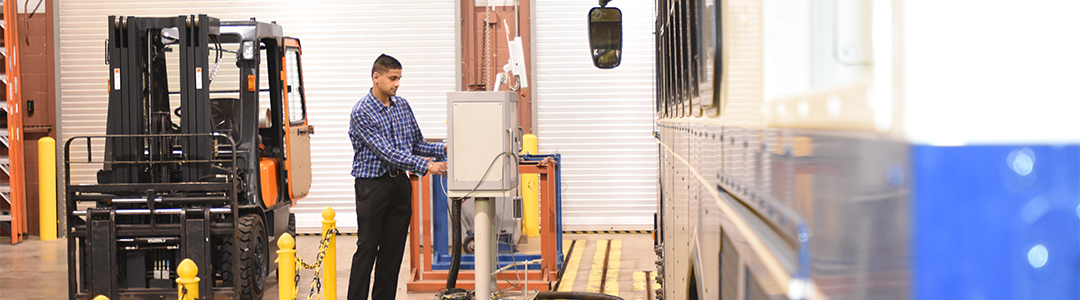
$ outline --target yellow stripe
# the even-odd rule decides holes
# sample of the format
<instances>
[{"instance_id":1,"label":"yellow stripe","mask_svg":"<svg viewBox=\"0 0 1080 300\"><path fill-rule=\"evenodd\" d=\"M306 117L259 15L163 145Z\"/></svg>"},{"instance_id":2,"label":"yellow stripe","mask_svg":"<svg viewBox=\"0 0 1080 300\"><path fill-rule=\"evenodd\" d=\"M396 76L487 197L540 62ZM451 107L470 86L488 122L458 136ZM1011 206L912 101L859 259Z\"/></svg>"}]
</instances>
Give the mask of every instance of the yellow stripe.
<instances>
[{"instance_id":1,"label":"yellow stripe","mask_svg":"<svg viewBox=\"0 0 1080 300\"><path fill-rule=\"evenodd\" d=\"M576 240L576 251L572 251L568 262L559 286L558 291L568 292L573 290L573 288L579 268L583 250L585 245L585 240Z\"/></svg>"},{"instance_id":2,"label":"yellow stripe","mask_svg":"<svg viewBox=\"0 0 1080 300\"><path fill-rule=\"evenodd\" d=\"M655 272L648 273L648 278L646 278L646 273L643 271L637 271L633 273L633 291L641 291L642 293L637 295L635 299L646 299L641 295L645 293L647 285L652 285L651 290L656 291L660 289L660 284L656 283L655 278Z\"/></svg>"},{"instance_id":3,"label":"yellow stripe","mask_svg":"<svg viewBox=\"0 0 1080 300\"><path fill-rule=\"evenodd\" d=\"M645 291L646 285L645 271L636 271L632 273L633 279L633 291Z\"/></svg>"},{"instance_id":4,"label":"yellow stripe","mask_svg":"<svg viewBox=\"0 0 1080 300\"><path fill-rule=\"evenodd\" d=\"M611 245L608 259L607 278L604 285L604 293L610 295L615 296L619 296L619 288L620 284L619 275L621 263L621 253L622 243L621 239L611 240Z\"/></svg>"},{"instance_id":5,"label":"yellow stripe","mask_svg":"<svg viewBox=\"0 0 1080 300\"><path fill-rule=\"evenodd\" d=\"M599 293L601 281L602 281L603 263L609 241L607 240L598 240L592 263L592 266L589 275L588 285L586 291L592 293Z\"/></svg>"}]
</instances>

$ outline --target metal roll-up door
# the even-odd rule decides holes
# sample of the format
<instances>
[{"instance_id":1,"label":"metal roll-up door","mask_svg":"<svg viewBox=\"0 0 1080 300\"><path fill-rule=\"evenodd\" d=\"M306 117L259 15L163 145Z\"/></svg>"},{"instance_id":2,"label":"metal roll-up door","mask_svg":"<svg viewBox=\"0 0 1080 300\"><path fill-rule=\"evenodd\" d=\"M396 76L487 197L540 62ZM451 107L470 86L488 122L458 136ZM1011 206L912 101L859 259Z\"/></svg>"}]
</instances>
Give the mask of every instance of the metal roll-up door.
<instances>
[{"instance_id":1,"label":"metal roll-up door","mask_svg":"<svg viewBox=\"0 0 1080 300\"><path fill-rule=\"evenodd\" d=\"M654 120L654 5L651 1L615 1L610 5L618 8L623 12L623 57L620 67L604 71L594 67L589 54L587 14L597 2L573 0L546 0L535 3L537 131L540 153L562 153L562 205L564 230L652 230L657 194L657 147L652 135Z\"/></svg>"},{"instance_id":2,"label":"metal roll-up door","mask_svg":"<svg viewBox=\"0 0 1080 300\"><path fill-rule=\"evenodd\" d=\"M135 1L65 0L59 2L61 129L63 140L75 136L104 134L108 100L106 83L109 75L104 53L107 36L107 16L112 15L163 17L192 14L205 14L225 20L245 20L253 17L263 21L275 21L283 26L284 34L301 39L303 49L303 64L308 116L316 131L311 140L313 182L309 195L294 208L299 232L319 232L322 211L327 205L336 209L339 228L346 232L356 232L353 180L350 174L352 150L347 133L348 114L353 104L371 88L370 69L373 61L381 52L394 56L404 65L402 85L398 93L410 101L425 137L445 138L445 94L455 89L455 62L454 1L407 0L403 1L372 1L342 0L281 2L196 0L184 1ZM95 168L72 169L73 184L95 182Z\"/></svg>"}]
</instances>

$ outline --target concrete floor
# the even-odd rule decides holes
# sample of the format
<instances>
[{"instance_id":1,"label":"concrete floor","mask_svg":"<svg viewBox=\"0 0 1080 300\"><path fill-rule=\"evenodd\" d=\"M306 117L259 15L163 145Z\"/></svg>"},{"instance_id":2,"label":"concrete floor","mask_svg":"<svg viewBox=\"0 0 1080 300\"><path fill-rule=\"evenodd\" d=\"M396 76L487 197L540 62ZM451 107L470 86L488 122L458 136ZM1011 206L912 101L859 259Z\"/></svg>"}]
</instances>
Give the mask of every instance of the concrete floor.
<instances>
[{"instance_id":1,"label":"concrete floor","mask_svg":"<svg viewBox=\"0 0 1080 300\"><path fill-rule=\"evenodd\" d=\"M33 236L18 245L11 245L8 237L0 238L0 299L67 299L67 271L66 240L42 241ZM602 259L604 246L601 251L597 256L597 245L605 245L608 240L621 242L612 242L612 251L609 257L616 258L616 244L621 243L618 263L609 262L607 279L618 279L616 295L626 299L651 299L645 289L656 289L655 283L647 285L642 272L655 270L652 240L650 234L596 234L580 235L564 234L564 244L569 245L572 240L578 240L578 246L584 243L584 247L576 246L574 252L581 251L577 271L567 267L566 273L575 273L572 291L587 291L591 280L594 289L603 267L593 267L594 256ZM345 299L351 258L355 250L356 236L339 236L338 241L338 299ZM407 293L405 286L408 279L409 256L406 252L399 277L397 299L420 300L434 299L433 293ZM307 260L313 260L317 250L318 236L299 236L297 242L299 255ZM306 299L313 274L310 270L303 270L298 298ZM277 299L278 291L275 271L267 281L264 299ZM519 289L515 292L508 292L507 296L513 299L526 299Z\"/></svg>"}]
</instances>

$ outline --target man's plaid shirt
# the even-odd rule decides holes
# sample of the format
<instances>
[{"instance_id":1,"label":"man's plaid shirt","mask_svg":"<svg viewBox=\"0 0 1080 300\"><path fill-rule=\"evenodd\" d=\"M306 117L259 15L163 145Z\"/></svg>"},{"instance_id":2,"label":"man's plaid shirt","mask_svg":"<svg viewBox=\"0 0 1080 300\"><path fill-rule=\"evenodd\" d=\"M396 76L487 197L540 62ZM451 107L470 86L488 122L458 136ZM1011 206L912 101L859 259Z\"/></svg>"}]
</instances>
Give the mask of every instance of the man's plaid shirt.
<instances>
[{"instance_id":1,"label":"man's plaid shirt","mask_svg":"<svg viewBox=\"0 0 1080 300\"><path fill-rule=\"evenodd\" d=\"M419 156L438 158L445 157L444 142L432 143L425 142L409 104L403 97L391 96L391 106L383 105L369 90L368 94L355 104L351 112L349 133L354 151L351 176L358 178L377 178L393 168L409 171L418 174L425 174L431 162Z\"/></svg>"}]
</instances>

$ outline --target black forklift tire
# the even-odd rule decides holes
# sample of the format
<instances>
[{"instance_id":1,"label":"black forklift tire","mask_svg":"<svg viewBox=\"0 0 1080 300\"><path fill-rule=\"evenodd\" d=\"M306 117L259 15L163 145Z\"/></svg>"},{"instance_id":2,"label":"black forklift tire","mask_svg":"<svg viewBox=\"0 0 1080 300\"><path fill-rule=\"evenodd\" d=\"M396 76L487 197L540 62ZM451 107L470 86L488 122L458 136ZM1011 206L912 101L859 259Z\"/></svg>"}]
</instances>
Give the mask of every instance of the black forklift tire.
<instances>
[{"instance_id":1,"label":"black forklift tire","mask_svg":"<svg viewBox=\"0 0 1080 300\"><path fill-rule=\"evenodd\" d=\"M216 244L217 255L214 254L216 279L221 280L221 284L215 284L215 286L225 286L230 287L235 286L234 271L235 244L232 239L226 238L215 238L215 246Z\"/></svg>"},{"instance_id":2,"label":"black forklift tire","mask_svg":"<svg viewBox=\"0 0 1080 300\"><path fill-rule=\"evenodd\" d=\"M289 215L288 223L287 232L288 233L295 238L296 234L296 221L295 214L290 212Z\"/></svg>"},{"instance_id":3,"label":"black forklift tire","mask_svg":"<svg viewBox=\"0 0 1080 300\"><path fill-rule=\"evenodd\" d=\"M237 241L238 261L240 266L239 283L241 293L238 298L243 300L254 299L262 299L267 273L266 267L268 251L268 241L264 221L258 216L253 214L243 215L239 222Z\"/></svg>"}]
</instances>

